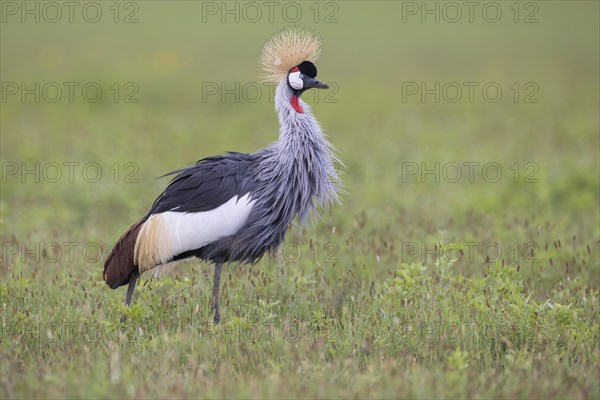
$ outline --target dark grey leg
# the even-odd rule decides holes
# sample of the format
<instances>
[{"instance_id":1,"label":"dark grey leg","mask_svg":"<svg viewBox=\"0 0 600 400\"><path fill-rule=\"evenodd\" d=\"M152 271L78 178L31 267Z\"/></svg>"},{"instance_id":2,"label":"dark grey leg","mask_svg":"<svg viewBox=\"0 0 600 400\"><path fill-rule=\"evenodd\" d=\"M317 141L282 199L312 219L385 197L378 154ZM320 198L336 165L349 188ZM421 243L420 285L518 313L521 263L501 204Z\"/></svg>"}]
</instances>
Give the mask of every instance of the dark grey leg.
<instances>
[{"instance_id":1,"label":"dark grey leg","mask_svg":"<svg viewBox=\"0 0 600 400\"><path fill-rule=\"evenodd\" d=\"M128 287L125 301L125 305L128 306L130 305L133 294L139 275L138 271L133 271L130 277L130 281ZM125 322L126 321L126 317L122 315L121 322Z\"/></svg>"},{"instance_id":2,"label":"dark grey leg","mask_svg":"<svg viewBox=\"0 0 600 400\"><path fill-rule=\"evenodd\" d=\"M139 275L138 270L131 273L129 285L127 291L125 303L126 306L129 306L131 302L132 297Z\"/></svg>"},{"instance_id":3,"label":"dark grey leg","mask_svg":"<svg viewBox=\"0 0 600 400\"><path fill-rule=\"evenodd\" d=\"M223 264L222 262L216 262L215 265L214 281L213 288L213 292L211 300L211 311L214 315L214 321L217 325L220 321L219 302L220 282L221 272Z\"/></svg>"}]
</instances>

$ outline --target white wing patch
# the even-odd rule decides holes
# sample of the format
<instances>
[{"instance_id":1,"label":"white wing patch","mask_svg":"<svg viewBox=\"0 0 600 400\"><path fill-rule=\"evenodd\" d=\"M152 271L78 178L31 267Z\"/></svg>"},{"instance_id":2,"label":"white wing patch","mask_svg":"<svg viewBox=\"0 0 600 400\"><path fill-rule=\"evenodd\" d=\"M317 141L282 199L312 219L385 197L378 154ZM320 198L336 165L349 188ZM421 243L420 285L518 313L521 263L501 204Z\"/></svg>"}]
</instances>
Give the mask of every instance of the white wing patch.
<instances>
[{"instance_id":1,"label":"white wing patch","mask_svg":"<svg viewBox=\"0 0 600 400\"><path fill-rule=\"evenodd\" d=\"M177 255L190 250L198 249L223 237L233 234L239 230L247 220L256 200L249 199L251 195L247 194L238 199L237 195L213 210L194 213L185 213L170 211L153 215L145 222L139 233L134 250L134 258L141 273L159 265L167 262Z\"/></svg>"},{"instance_id":2,"label":"white wing patch","mask_svg":"<svg viewBox=\"0 0 600 400\"><path fill-rule=\"evenodd\" d=\"M238 200L238 196L234 196L228 201L215 209L208 211L195 213L167 212L161 214L165 220L169 235L173 244L173 256L183 252L199 248L211 243L223 237L233 234L238 231L247 220L253 205L255 201L250 201L248 193Z\"/></svg>"}]
</instances>

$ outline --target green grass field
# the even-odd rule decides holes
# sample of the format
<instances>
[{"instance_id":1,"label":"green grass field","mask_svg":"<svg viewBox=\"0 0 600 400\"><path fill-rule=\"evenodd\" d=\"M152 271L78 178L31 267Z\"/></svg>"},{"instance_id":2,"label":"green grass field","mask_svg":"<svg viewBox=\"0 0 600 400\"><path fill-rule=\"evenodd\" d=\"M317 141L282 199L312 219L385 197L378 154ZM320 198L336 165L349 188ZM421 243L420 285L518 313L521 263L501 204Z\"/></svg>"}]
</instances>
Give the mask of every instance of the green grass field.
<instances>
[{"instance_id":1,"label":"green grass field","mask_svg":"<svg viewBox=\"0 0 600 400\"><path fill-rule=\"evenodd\" d=\"M599 2L587 1L477 2L472 14L438 2L276 2L271 17L264 3L158 1L77 3L70 22L67 10L34 2L1 2L1 147L0 392L2 398L257 398L600 398L600 341ZM277 138L278 124L269 87L258 82L257 58L264 41L280 27L296 24L315 29L324 39L318 75L335 89L305 96L343 161L344 206L331 209L316 222L291 229L281 250L250 268L231 264L224 268L220 325L214 326L209 312L212 266L186 261L156 279L149 273L143 275L130 310L122 306L126 289L110 290L102 280L103 261L119 235L146 212L168 181L154 178L203 157L229 151L254 152ZM422 6L440 10L438 14L423 14Z\"/></svg>"}]
</instances>

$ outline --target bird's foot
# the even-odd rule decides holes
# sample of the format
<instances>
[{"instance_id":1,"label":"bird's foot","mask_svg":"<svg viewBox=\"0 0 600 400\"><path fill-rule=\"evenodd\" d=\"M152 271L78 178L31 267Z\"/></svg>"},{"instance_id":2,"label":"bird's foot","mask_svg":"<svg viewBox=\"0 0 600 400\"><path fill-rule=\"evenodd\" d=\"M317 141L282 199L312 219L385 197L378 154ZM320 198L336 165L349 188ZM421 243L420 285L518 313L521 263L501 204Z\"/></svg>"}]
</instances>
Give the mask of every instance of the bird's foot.
<instances>
[{"instance_id":1,"label":"bird's foot","mask_svg":"<svg viewBox=\"0 0 600 400\"><path fill-rule=\"evenodd\" d=\"M210 306L211 314L213 314L214 318L214 323L216 324L220 323L220 316L219 305L218 301L215 301L214 298L211 298L211 302Z\"/></svg>"}]
</instances>

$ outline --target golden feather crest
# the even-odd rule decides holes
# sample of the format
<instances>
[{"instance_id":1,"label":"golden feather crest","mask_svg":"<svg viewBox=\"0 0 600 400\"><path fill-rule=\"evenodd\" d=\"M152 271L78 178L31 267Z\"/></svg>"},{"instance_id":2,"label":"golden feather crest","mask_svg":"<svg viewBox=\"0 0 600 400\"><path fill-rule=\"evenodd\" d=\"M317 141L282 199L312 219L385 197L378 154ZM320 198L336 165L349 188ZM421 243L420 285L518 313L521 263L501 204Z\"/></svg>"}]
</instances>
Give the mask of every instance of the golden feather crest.
<instances>
[{"instance_id":1,"label":"golden feather crest","mask_svg":"<svg viewBox=\"0 0 600 400\"><path fill-rule=\"evenodd\" d=\"M321 40L317 35L312 32L296 27L283 29L274 35L267 41L263 47L259 61L263 73L262 78L265 82L274 82L276 83L285 78L290 70L304 61L310 61L314 63L319 58Z\"/></svg>"}]
</instances>

